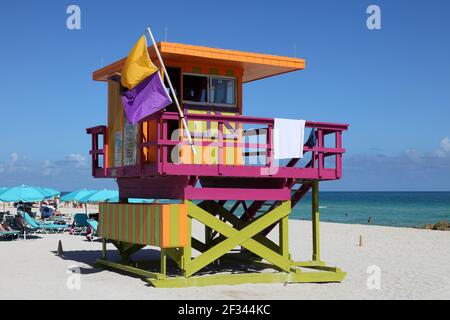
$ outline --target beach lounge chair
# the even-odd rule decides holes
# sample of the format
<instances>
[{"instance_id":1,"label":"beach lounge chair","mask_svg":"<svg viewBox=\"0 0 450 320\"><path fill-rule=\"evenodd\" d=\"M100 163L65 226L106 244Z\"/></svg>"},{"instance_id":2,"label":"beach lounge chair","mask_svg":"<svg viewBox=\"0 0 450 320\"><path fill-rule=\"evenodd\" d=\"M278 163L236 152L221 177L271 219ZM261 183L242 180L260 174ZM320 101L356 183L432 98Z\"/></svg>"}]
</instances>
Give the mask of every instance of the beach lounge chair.
<instances>
[{"instance_id":1,"label":"beach lounge chair","mask_svg":"<svg viewBox=\"0 0 450 320\"><path fill-rule=\"evenodd\" d=\"M23 237L26 241L26 238L27 234L31 234L37 231L37 229L32 227L28 224L26 222L21 212L20 211L17 215L10 220L9 224L12 228L14 231L18 231Z\"/></svg>"},{"instance_id":2,"label":"beach lounge chair","mask_svg":"<svg viewBox=\"0 0 450 320\"><path fill-rule=\"evenodd\" d=\"M17 239L20 234L20 232L12 229L8 226L5 226L0 223L0 239L10 240Z\"/></svg>"},{"instance_id":3,"label":"beach lounge chair","mask_svg":"<svg viewBox=\"0 0 450 320\"><path fill-rule=\"evenodd\" d=\"M73 219L73 223L70 229L70 234L78 234L85 233L89 225L87 221L88 219L88 215L83 213L78 213L76 214L75 214Z\"/></svg>"},{"instance_id":4,"label":"beach lounge chair","mask_svg":"<svg viewBox=\"0 0 450 320\"><path fill-rule=\"evenodd\" d=\"M88 219L87 222L89 225L89 227L86 233L86 238L91 241L93 241L95 235L96 237L97 235L98 223L99 222L93 219Z\"/></svg>"},{"instance_id":5,"label":"beach lounge chair","mask_svg":"<svg viewBox=\"0 0 450 320\"><path fill-rule=\"evenodd\" d=\"M44 233L54 232L59 233L59 232L63 232L69 228L70 227L66 224L57 224L45 223L41 223L32 218L28 213L24 212L23 211L22 215L25 220L25 222L29 225L34 229L36 229L36 231L40 231Z\"/></svg>"}]
</instances>

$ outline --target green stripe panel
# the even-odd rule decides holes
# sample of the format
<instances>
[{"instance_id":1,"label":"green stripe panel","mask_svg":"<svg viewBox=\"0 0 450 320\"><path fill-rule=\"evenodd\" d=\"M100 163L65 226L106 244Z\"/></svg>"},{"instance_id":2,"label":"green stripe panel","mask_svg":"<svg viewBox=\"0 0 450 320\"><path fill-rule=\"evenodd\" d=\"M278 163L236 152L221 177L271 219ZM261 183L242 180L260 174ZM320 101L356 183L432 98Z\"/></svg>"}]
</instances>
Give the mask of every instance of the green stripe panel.
<instances>
[{"instance_id":1,"label":"green stripe panel","mask_svg":"<svg viewBox=\"0 0 450 320\"><path fill-rule=\"evenodd\" d=\"M99 207L99 235L108 239L120 241L130 242L138 244L158 246L162 246L164 233L163 235L164 226L169 225L170 235L165 235L166 239L169 237L170 241L169 247L182 247L186 245L186 239L180 239L180 232L187 235L187 230L180 230L180 214L186 214L186 210L180 210L180 206L186 206L183 204L173 204L169 205L151 204L118 204L102 203ZM168 206L170 214L167 222L163 218L163 206ZM183 229L188 226L182 226ZM102 231L105 227L105 232Z\"/></svg>"},{"instance_id":2,"label":"green stripe panel","mask_svg":"<svg viewBox=\"0 0 450 320\"><path fill-rule=\"evenodd\" d=\"M175 244L179 242L178 224L179 219L178 215L179 213L178 206L170 206L170 245Z\"/></svg>"},{"instance_id":3,"label":"green stripe panel","mask_svg":"<svg viewBox=\"0 0 450 320\"><path fill-rule=\"evenodd\" d=\"M104 217L105 219L105 234L106 238L109 238L109 227L108 229L109 223L109 212L107 211Z\"/></svg>"},{"instance_id":4,"label":"green stripe panel","mask_svg":"<svg viewBox=\"0 0 450 320\"><path fill-rule=\"evenodd\" d=\"M111 219L112 227L112 234L110 236L113 238L117 237L115 230L116 230L116 216L115 212L116 207L114 206L113 205L112 210L110 210Z\"/></svg>"},{"instance_id":5,"label":"green stripe panel","mask_svg":"<svg viewBox=\"0 0 450 320\"><path fill-rule=\"evenodd\" d=\"M154 244L152 241L152 230L150 226L152 226L151 213L152 211L150 206L144 207L145 209L145 213L147 221L147 228L146 232L147 236L147 241L145 241L151 245L155 245Z\"/></svg>"},{"instance_id":6,"label":"green stripe panel","mask_svg":"<svg viewBox=\"0 0 450 320\"><path fill-rule=\"evenodd\" d=\"M160 223L162 211L160 206L155 206L154 209L155 219L154 228L152 228L155 235L155 240L154 245L157 246L161 246L162 240L160 237Z\"/></svg>"},{"instance_id":7,"label":"green stripe panel","mask_svg":"<svg viewBox=\"0 0 450 320\"><path fill-rule=\"evenodd\" d=\"M133 243L140 243L137 241L136 228L136 206L132 206L132 237Z\"/></svg>"},{"instance_id":8,"label":"green stripe panel","mask_svg":"<svg viewBox=\"0 0 450 320\"><path fill-rule=\"evenodd\" d=\"M119 227L118 234L115 236L118 238L120 238L123 233L123 227L124 227L122 223L122 216L121 214L118 206L112 206L115 207L115 211L118 211L119 209L118 219L118 223Z\"/></svg>"},{"instance_id":9,"label":"green stripe panel","mask_svg":"<svg viewBox=\"0 0 450 320\"><path fill-rule=\"evenodd\" d=\"M124 241L128 241L129 237L129 221L128 210L128 206L126 205L122 207L121 208L121 214L125 215L125 238L120 240Z\"/></svg>"},{"instance_id":10,"label":"green stripe panel","mask_svg":"<svg viewBox=\"0 0 450 320\"><path fill-rule=\"evenodd\" d=\"M139 206L139 229L140 227L139 234L140 234L139 243L144 243L144 220L143 216L144 216L143 212L144 210L143 206Z\"/></svg>"}]
</instances>

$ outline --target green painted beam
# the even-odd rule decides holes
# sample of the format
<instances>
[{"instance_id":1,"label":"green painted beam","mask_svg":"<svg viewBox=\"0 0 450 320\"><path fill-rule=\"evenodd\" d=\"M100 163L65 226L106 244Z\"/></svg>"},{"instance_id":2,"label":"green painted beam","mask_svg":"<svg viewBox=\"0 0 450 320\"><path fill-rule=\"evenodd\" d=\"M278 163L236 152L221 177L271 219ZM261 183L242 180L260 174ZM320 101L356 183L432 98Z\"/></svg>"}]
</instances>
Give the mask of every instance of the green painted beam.
<instances>
[{"instance_id":1,"label":"green painted beam","mask_svg":"<svg viewBox=\"0 0 450 320\"><path fill-rule=\"evenodd\" d=\"M106 238L102 238L102 259L105 260L107 259L107 240Z\"/></svg>"},{"instance_id":2,"label":"green painted beam","mask_svg":"<svg viewBox=\"0 0 450 320\"><path fill-rule=\"evenodd\" d=\"M290 201L286 201L281 205L273 210L254 220L241 230L237 230L224 222L210 215L211 214L189 201L186 201L189 216L210 227L228 238L194 259L186 266L186 275L190 276L220 257L227 253L236 246L241 245L277 266L283 270L289 271L291 262L272 250L262 245L258 242L252 239L253 236L259 233L272 224L289 215L291 209L290 205Z\"/></svg>"},{"instance_id":3,"label":"green painted beam","mask_svg":"<svg viewBox=\"0 0 450 320\"><path fill-rule=\"evenodd\" d=\"M104 266L104 267L113 269L126 272L132 274L149 279L164 279L164 276L158 273L151 272L138 268L133 267L116 262L109 261L101 259L97 259L96 264L97 265L101 267Z\"/></svg>"},{"instance_id":4,"label":"green painted beam","mask_svg":"<svg viewBox=\"0 0 450 320\"><path fill-rule=\"evenodd\" d=\"M180 269L182 269L182 261L181 263L182 257L182 251L177 249L178 248L167 248L165 250L167 257L168 257L177 264Z\"/></svg>"},{"instance_id":5,"label":"green painted beam","mask_svg":"<svg viewBox=\"0 0 450 320\"><path fill-rule=\"evenodd\" d=\"M145 281L158 288L170 288L193 287L198 287L216 285L238 285L246 283L309 283L311 282L318 283L341 282L344 278L346 274L343 272L313 272L291 273L278 272L276 273L254 273L209 275L195 276L187 278L183 277L173 277L162 280L152 279L144 279Z\"/></svg>"},{"instance_id":6,"label":"green painted beam","mask_svg":"<svg viewBox=\"0 0 450 320\"><path fill-rule=\"evenodd\" d=\"M313 252L312 261L320 261L320 238L319 223L320 219L319 208L319 184L318 180L314 180L312 184L312 223L313 245Z\"/></svg>"},{"instance_id":7,"label":"green painted beam","mask_svg":"<svg viewBox=\"0 0 450 320\"><path fill-rule=\"evenodd\" d=\"M245 227L249 223L245 223L233 214L220 205L214 201L204 201L198 205L198 206L206 211L214 210L223 218L231 224L235 229L240 230ZM267 247L268 247L274 251L280 251L279 246L269 239L261 234L257 234L252 238L254 239L262 244ZM221 236L215 240L216 244L224 240L227 237Z\"/></svg>"},{"instance_id":8,"label":"green painted beam","mask_svg":"<svg viewBox=\"0 0 450 320\"><path fill-rule=\"evenodd\" d=\"M289 254L288 231L288 217L285 217L279 221L279 239L280 249L279 253L286 259L290 258Z\"/></svg>"},{"instance_id":9,"label":"green painted beam","mask_svg":"<svg viewBox=\"0 0 450 320\"><path fill-rule=\"evenodd\" d=\"M166 279L167 271L167 258L166 249L161 249L160 256L160 273L164 279L165 277Z\"/></svg>"},{"instance_id":10,"label":"green painted beam","mask_svg":"<svg viewBox=\"0 0 450 320\"><path fill-rule=\"evenodd\" d=\"M304 261L300 262L291 262L292 266L301 267L305 267L320 266L324 266L325 264L325 262L321 261Z\"/></svg>"}]
</instances>

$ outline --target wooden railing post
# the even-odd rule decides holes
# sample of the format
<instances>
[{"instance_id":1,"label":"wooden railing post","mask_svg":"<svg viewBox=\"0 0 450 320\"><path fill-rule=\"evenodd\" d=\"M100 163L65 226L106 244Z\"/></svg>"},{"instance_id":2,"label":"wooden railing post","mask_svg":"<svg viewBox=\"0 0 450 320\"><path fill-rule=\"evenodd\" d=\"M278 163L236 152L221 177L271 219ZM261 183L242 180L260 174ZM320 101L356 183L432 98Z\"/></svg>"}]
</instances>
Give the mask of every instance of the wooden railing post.
<instances>
[{"instance_id":1,"label":"wooden railing post","mask_svg":"<svg viewBox=\"0 0 450 320\"><path fill-rule=\"evenodd\" d=\"M324 155L323 150L322 150L318 151L318 175L320 179L322 176L322 171L324 168ZM318 147L321 149L324 147L324 136L323 131L320 127L317 131L318 139Z\"/></svg>"},{"instance_id":2,"label":"wooden railing post","mask_svg":"<svg viewBox=\"0 0 450 320\"><path fill-rule=\"evenodd\" d=\"M168 139L168 125L166 120L163 120L162 125L162 136L164 141L167 141ZM162 151L163 164L169 162L168 159L168 146L163 144Z\"/></svg>"},{"instance_id":3,"label":"wooden railing post","mask_svg":"<svg viewBox=\"0 0 450 320\"><path fill-rule=\"evenodd\" d=\"M218 121L218 174L221 175L222 173L221 171L223 163L223 152L224 136L223 129L224 125L222 121Z\"/></svg>"},{"instance_id":4,"label":"wooden railing post","mask_svg":"<svg viewBox=\"0 0 450 320\"><path fill-rule=\"evenodd\" d=\"M140 147L138 147L137 153L137 158L139 162L137 165L139 166L140 164L140 176L143 176L144 166L145 161L144 156L144 146ZM143 135L144 126L143 122L138 124L138 131L137 146L139 146L143 143L143 139L144 133Z\"/></svg>"},{"instance_id":5,"label":"wooden railing post","mask_svg":"<svg viewBox=\"0 0 450 320\"><path fill-rule=\"evenodd\" d=\"M273 125L271 124L268 125L267 137L267 141L266 158L266 164L268 168L272 167L273 155L272 153L273 149Z\"/></svg>"},{"instance_id":6,"label":"wooden railing post","mask_svg":"<svg viewBox=\"0 0 450 320\"><path fill-rule=\"evenodd\" d=\"M156 148L157 164L159 174L164 172L164 165L163 160L161 156L161 151L162 153L160 141L161 141L161 132L162 128L161 123L163 121L165 121L161 119L157 121L157 142L155 150Z\"/></svg>"},{"instance_id":7,"label":"wooden railing post","mask_svg":"<svg viewBox=\"0 0 450 320\"><path fill-rule=\"evenodd\" d=\"M98 149L98 135L97 133L93 133L92 136L92 148L94 152L93 152L92 156L93 168L93 175L95 175L95 172L98 167L98 157L97 153Z\"/></svg>"},{"instance_id":8,"label":"wooden railing post","mask_svg":"<svg viewBox=\"0 0 450 320\"><path fill-rule=\"evenodd\" d=\"M336 153L336 164L335 162L336 170L336 176L337 178L341 178L342 176L342 153L338 153L337 155ZM335 136L335 142L336 148L341 149L342 147L342 132L340 131L336 131Z\"/></svg>"},{"instance_id":9,"label":"wooden railing post","mask_svg":"<svg viewBox=\"0 0 450 320\"><path fill-rule=\"evenodd\" d=\"M312 261L320 261L320 241L319 222L320 218L319 217L319 181L315 179L312 183L312 224L313 246L313 250Z\"/></svg>"}]
</instances>

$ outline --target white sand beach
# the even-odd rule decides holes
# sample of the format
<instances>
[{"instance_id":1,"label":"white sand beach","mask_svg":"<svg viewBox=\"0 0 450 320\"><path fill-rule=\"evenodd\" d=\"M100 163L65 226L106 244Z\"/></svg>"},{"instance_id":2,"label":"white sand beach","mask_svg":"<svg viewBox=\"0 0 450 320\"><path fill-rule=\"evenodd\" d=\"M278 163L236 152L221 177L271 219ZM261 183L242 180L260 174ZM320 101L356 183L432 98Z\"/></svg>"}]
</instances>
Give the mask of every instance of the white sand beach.
<instances>
[{"instance_id":1,"label":"white sand beach","mask_svg":"<svg viewBox=\"0 0 450 320\"><path fill-rule=\"evenodd\" d=\"M39 234L27 240L5 241L0 242L0 275L0 299L214 299L450 299L450 232L413 229L326 223L321 223L321 256L329 265L338 266L348 274L342 283L322 284L248 284L233 286L217 286L197 288L167 289L155 289L139 278L100 269L92 266L101 253L101 241L88 242L83 236L72 236L67 233L54 235ZM290 223L290 247L294 259L309 260L311 253L311 223L306 221L292 221ZM381 289L369 289L367 285L368 274L366 269L374 264L381 269ZM71 289L66 285L70 275L66 268L79 267L81 289ZM63 243L64 257L55 256L59 239ZM155 255L155 248L148 247L138 256ZM109 258L115 258L114 247L108 244ZM357 246L360 234L363 236L363 247ZM203 232L198 228L194 227L194 234ZM75 209L63 209L71 212Z\"/></svg>"}]
</instances>

